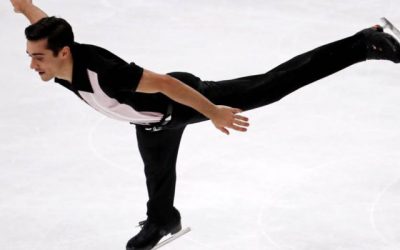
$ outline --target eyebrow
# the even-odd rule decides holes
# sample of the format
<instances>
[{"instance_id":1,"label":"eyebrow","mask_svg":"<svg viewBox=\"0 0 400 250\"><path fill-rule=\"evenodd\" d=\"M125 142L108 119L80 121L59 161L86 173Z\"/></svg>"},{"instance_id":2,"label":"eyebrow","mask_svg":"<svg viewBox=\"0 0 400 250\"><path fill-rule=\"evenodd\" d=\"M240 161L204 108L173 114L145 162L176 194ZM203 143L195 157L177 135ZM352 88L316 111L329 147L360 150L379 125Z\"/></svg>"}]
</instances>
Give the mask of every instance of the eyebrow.
<instances>
[{"instance_id":1,"label":"eyebrow","mask_svg":"<svg viewBox=\"0 0 400 250\"><path fill-rule=\"evenodd\" d=\"M40 56L45 54L43 53L34 53L30 54L27 50L26 53L31 56Z\"/></svg>"}]
</instances>

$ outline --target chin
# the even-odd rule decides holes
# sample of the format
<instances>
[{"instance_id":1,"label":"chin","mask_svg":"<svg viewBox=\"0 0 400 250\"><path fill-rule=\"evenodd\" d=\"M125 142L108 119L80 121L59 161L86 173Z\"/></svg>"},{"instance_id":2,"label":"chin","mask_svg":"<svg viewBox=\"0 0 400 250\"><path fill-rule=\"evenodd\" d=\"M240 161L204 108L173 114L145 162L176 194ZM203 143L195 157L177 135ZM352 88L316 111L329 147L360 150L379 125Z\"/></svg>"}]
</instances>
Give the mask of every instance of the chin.
<instances>
[{"instance_id":1,"label":"chin","mask_svg":"<svg viewBox=\"0 0 400 250\"><path fill-rule=\"evenodd\" d=\"M47 82L53 79L54 77L45 76L41 76L42 81Z\"/></svg>"}]
</instances>

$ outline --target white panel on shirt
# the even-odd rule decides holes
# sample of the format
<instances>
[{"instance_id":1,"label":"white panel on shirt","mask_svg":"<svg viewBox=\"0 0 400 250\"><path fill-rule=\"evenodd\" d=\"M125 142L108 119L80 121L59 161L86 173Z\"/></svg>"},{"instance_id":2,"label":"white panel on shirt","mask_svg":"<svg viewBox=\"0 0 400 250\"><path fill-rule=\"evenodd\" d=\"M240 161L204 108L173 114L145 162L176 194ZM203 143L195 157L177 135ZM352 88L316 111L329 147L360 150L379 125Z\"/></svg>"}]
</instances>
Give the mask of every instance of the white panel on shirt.
<instances>
[{"instance_id":1,"label":"white panel on shirt","mask_svg":"<svg viewBox=\"0 0 400 250\"><path fill-rule=\"evenodd\" d=\"M98 111L111 118L119 120L131 122L137 124L146 124L159 122L162 119L163 115L162 113L154 112L139 112L134 109L130 106L126 104L121 103L117 100L108 96L107 94L103 92L99 84L98 77L97 73L87 69L89 78L93 91L93 93L82 91L78 91L82 98L92 107Z\"/></svg>"}]
</instances>

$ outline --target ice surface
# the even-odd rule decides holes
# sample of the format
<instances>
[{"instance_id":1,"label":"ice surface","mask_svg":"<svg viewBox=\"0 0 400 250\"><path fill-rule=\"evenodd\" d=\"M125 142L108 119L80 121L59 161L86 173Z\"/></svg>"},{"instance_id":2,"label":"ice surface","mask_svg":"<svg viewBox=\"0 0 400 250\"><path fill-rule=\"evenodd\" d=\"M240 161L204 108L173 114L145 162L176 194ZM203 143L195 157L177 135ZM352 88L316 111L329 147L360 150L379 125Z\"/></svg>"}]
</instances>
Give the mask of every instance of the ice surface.
<instances>
[{"instance_id":1,"label":"ice surface","mask_svg":"<svg viewBox=\"0 0 400 250\"><path fill-rule=\"evenodd\" d=\"M272 250L393 250L400 249L400 73L400 67L390 62L369 61L354 66L302 89L272 105L246 113L251 119L251 129L245 134L233 133L227 138L208 122L190 126L185 133L179 157L176 205L181 211L184 224L192 227L193 231L162 249L206 250L267 249ZM124 249L126 241L137 232L136 223L145 217L146 190L142 164L137 150L134 127L125 123L104 118L63 88L51 82L43 83L29 67L29 59L25 52L24 28L28 23L23 17L13 13L9 1L0 1L0 43L2 87L0 94L0 168L0 248L7 250L91 250ZM43 0L36 3L48 13L69 19L74 28L78 41L103 46L124 58L156 72L189 71L205 79L219 80L264 72L291 57L320 45L345 37L374 24L383 16L400 25L399 0L332 1L310 0L209 0L199 1L187 0L55 1Z\"/></svg>"}]
</instances>

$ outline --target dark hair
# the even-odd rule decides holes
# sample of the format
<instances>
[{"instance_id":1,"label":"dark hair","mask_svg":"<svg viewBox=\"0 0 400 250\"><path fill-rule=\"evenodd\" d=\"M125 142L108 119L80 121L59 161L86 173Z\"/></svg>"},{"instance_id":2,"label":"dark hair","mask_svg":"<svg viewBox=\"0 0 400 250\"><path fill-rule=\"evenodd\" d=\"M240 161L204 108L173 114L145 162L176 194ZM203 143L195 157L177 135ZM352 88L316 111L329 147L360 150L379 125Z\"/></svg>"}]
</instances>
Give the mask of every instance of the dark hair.
<instances>
[{"instance_id":1,"label":"dark hair","mask_svg":"<svg viewBox=\"0 0 400 250\"><path fill-rule=\"evenodd\" d=\"M63 47L68 46L71 48L74 42L74 36L71 25L67 21L63 19L52 16L53 17L46 17L41 19L37 22L28 26L25 30L25 34L26 38L30 41L36 41L47 38L47 48L53 51L53 55L57 56L59 52Z\"/></svg>"}]
</instances>

